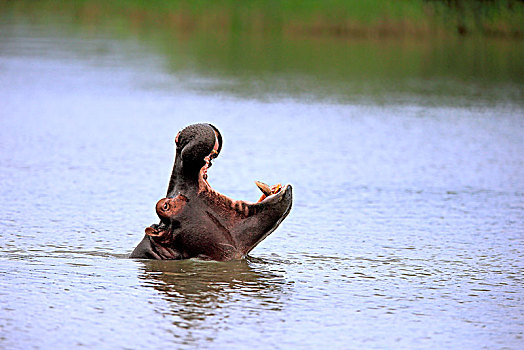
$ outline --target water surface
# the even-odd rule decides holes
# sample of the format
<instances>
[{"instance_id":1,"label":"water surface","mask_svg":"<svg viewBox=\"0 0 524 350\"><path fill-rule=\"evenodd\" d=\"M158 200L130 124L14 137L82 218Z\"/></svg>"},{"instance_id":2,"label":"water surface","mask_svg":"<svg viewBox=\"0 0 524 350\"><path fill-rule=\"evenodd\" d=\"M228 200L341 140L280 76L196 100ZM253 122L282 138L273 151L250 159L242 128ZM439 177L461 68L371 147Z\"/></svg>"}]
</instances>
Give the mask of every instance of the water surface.
<instances>
[{"instance_id":1,"label":"water surface","mask_svg":"<svg viewBox=\"0 0 524 350\"><path fill-rule=\"evenodd\" d=\"M131 36L108 25L93 26L55 18L47 19L6 13L0 17L0 348L10 349L87 347L92 348L317 348L329 344L330 348L522 348L524 344L523 270L524 266L524 131L522 46L511 42L470 42L432 43L412 41L356 42L254 38L224 38L204 34L174 35L152 31ZM224 263L195 261L163 262L126 259L143 234L143 228L157 221L153 206L165 193L173 157L173 135L186 124L211 121L224 135L224 148L209 173L209 182L218 190L235 198L254 200L260 196L252 180L294 184L294 208L282 226L257 247L246 260Z\"/></svg>"}]
</instances>

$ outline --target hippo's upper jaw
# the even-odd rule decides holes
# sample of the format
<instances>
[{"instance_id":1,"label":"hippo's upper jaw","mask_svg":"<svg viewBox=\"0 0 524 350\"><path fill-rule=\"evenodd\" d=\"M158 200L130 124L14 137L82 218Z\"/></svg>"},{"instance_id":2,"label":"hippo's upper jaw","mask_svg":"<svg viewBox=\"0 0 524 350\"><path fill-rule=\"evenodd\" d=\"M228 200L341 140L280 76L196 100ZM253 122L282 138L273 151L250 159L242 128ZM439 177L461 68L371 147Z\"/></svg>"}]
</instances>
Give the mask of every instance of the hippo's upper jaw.
<instances>
[{"instance_id":1,"label":"hippo's upper jaw","mask_svg":"<svg viewBox=\"0 0 524 350\"><path fill-rule=\"evenodd\" d=\"M268 186L260 182L256 183L263 193L257 203L232 199L215 191L207 182L207 170L211 165L211 161L218 156L222 147L222 138L220 132L210 124L193 124L184 129L175 137L176 151L175 161L166 196L157 203L156 210L161 222L146 228L146 235L132 253L130 258L183 259L197 257L205 259L225 261L242 258L267 236L274 231L290 211L292 204L292 185L280 185Z\"/></svg>"}]
</instances>

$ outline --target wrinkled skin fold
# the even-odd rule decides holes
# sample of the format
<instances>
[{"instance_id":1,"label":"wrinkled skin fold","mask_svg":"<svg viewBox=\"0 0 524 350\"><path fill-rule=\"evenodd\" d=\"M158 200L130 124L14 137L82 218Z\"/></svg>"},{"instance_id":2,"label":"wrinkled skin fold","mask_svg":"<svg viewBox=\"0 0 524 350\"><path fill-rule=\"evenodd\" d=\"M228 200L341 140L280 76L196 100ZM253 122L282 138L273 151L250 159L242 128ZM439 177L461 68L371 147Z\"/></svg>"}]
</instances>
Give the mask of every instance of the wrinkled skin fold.
<instances>
[{"instance_id":1,"label":"wrinkled skin fold","mask_svg":"<svg viewBox=\"0 0 524 350\"><path fill-rule=\"evenodd\" d=\"M263 193L257 203L232 199L217 192L207 183L207 170L211 165L212 160L217 157L222 148L222 137L217 128L210 124L195 124L182 129L175 138L176 152L174 164L166 196L157 202L156 211L161 221L145 229L145 236L131 254L129 258L160 259L180 259L197 258L222 261L241 259L266 237L274 231L291 210L292 202L292 188L290 184L283 186L279 184L270 186L260 182L255 182Z\"/></svg>"}]
</instances>

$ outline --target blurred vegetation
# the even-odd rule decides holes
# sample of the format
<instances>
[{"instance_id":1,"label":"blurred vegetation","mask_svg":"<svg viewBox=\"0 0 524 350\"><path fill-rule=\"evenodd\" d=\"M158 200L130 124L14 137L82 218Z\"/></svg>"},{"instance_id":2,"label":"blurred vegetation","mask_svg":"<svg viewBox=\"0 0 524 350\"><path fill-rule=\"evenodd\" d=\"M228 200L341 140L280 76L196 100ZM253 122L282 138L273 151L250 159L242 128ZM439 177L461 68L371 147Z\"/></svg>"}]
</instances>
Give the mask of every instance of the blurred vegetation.
<instances>
[{"instance_id":1,"label":"blurred vegetation","mask_svg":"<svg viewBox=\"0 0 524 350\"><path fill-rule=\"evenodd\" d=\"M94 38L140 39L141 48L136 57L151 51L161 55L165 69L176 76L176 84L162 81L152 83L144 88L168 90L181 83L185 88L206 93L226 93L244 97L271 98L280 95L348 102L399 103L454 103L458 100L478 103L523 102L524 98L524 52L522 24L523 1L436 1L410 0L314 1L310 0L266 1L198 0L194 1L128 0L77 0L73 1L45 0L36 1L24 0L8 1L0 0L0 28L3 20L8 24L4 33L8 38L16 23L30 23L30 36L66 36L82 39L63 48L67 53L79 50L74 43L87 46L85 53L94 46L103 54L112 50L104 40L90 40Z\"/></svg>"},{"instance_id":2,"label":"blurred vegetation","mask_svg":"<svg viewBox=\"0 0 524 350\"><path fill-rule=\"evenodd\" d=\"M89 20L106 20L126 16L135 26L148 25L166 26L188 31L195 30L210 30L232 34L243 33L255 34L266 33L299 36L326 36L359 37L417 36L424 37L439 35L478 35L483 36L524 37L524 0L337 0L130 0L77 0L73 1L55 0L28 1L22 0L0 0L0 9L10 9L29 10L34 8L55 12L74 15Z\"/></svg>"}]
</instances>

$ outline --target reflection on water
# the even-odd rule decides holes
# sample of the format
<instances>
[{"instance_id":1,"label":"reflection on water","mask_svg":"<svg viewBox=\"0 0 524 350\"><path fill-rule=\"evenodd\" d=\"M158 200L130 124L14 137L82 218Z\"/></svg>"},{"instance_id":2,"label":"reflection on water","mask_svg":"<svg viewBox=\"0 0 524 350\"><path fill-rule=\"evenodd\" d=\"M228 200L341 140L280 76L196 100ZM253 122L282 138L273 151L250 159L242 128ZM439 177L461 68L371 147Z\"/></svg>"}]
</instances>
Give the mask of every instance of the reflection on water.
<instances>
[{"instance_id":1,"label":"reflection on water","mask_svg":"<svg viewBox=\"0 0 524 350\"><path fill-rule=\"evenodd\" d=\"M391 348L522 348L524 342L523 269L524 209L524 114L522 104L522 46L509 42L357 42L273 41L266 38L230 38L221 42L214 35L146 32L136 36L103 23L97 27L61 18L7 13L0 15L0 275L0 349L45 348L261 348ZM173 262L131 260L125 258L141 238L145 227L157 219L153 206L165 193L173 158L173 136L183 126L204 120L217 125L224 136L224 148L209 174L209 180L217 190L236 198L255 200L260 196L253 180L294 184L294 208L281 227L258 246L247 261L220 263L194 260Z\"/></svg>"},{"instance_id":2,"label":"reflection on water","mask_svg":"<svg viewBox=\"0 0 524 350\"><path fill-rule=\"evenodd\" d=\"M434 40L340 40L296 39L278 36L249 36L193 31L181 32L143 27L135 28L133 21L125 16L116 20L94 20L84 13L85 18L66 6L62 16L32 12L30 7L19 13L7 13L2 16L3 22L7 22L2 31L10 34L1 38L4 55L15 50L27 58L36 52L47 59L60 58L72 58L92 66L104 67L108 72L120 72L124 64L141 66L128 78L142 90L151 91L177 90L180 86L204 94L226 93L231 95L266 100L290 97L316 101L379 104L460 105L506 103L522 103L524 76L524 45L511 40L483 40L458 38ZM160 75L151 75L134 80L133 76L148 75L148 70L160 67L175 75L176 80ZM136 47L136 36L141 40L141 46ZM16 36L28 39L23 41L15 40ZM46 41L47 49L39 44Z\"/></svg>"},{"instance_id":3,"label":"reflection on water","mask_svg":"<svg viewBox=\"0 0 524 350\"><path fill-rule=\"evenodd\" d=\"M277 272L270 266L258 259L257 267L252 267L247 260L228 262L210 262L194 260L182 261L140 261L143 265L143 271L139 276L144 286L151 287L158 291L161 297L168 302L167 310L161 309L157 311L168 317L175 327L170 330L176 338L180 338L185 344L196 346L210 339L210 332L217 334L225 328L233 326L230 321L239 313L248 318L262 317L269 312L279 315L282 310L287 294L292 283L286 281L282 274Z\"/></svg>"},{"instance_id":4,"label":"reflection on water","mask_svg":"<svg viewBox=\"0 0 524 350\"><path fill-rule=\"evenodd\" d=\"M283 277L271 271L258 271L251 267L246 260L227 262L210 262L190 260L173 262L167 261L142 261L144 265L144 273L138 277L144 280L146 285L151 286L163 294L173 308L172 313L188 321L195 319L202 319L206 316L214 315L223 304L233 302L235 298L247 297L262 301L267 305L271 304L273 310L279 310L279 299L282 293L281 289L287 283Z\"/></svg>"}]
</instances>

